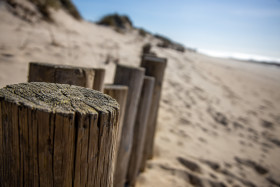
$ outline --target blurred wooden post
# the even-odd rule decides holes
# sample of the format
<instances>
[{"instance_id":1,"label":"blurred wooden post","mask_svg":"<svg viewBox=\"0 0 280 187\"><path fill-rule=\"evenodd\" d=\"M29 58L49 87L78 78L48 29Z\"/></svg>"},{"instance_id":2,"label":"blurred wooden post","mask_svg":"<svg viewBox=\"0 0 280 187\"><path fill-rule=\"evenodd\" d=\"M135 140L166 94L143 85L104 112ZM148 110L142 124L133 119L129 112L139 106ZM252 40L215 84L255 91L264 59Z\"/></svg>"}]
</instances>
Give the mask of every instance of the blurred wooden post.
<instances>
[{"instance_id":1,"label":"blurred wooden post","mask_svg":"<svg viewBox=\"0 0 280 187\"><path fill-rule=\"evenodd\" d=\"M147 122L150 110L151 102L154 86L154 79L153 77L145 76L143 84L140 98L135 122L133 139L133 143L127 175L127 182L128 186L135 186L136 178L137 178L142 160L144 144L145 143L145 139L147 132L146 133Z\"/></svg>"},{"instance_id":2,"label":"blurred wooden post","mask_svg":"<svg viewBox=\"0 0 280 187\"><path fill-rule=\"evenodd\" d=\"M116 139L118 127L119 107L118 103L110 97L94 90L76 86L72 86L64 84L59 84L39 82L31 83L24 83L13 85L0 89L0 125L1 131L0 148L1 161L0 168L0 186L40 186L61 187L100 186L113 187L113 178L115 153Z\"/></svg>"},{"instance_id":3,"label":"blurred wooden post","mask_svg":"<svg viewBox=\"0 0 280 187\"><path fill-rule=\"evenodd\" d=\"M101 68L93 68L95 73L94 78L93 89L96 90L103 92L105 73L105 69Z\"/></svg>"},{"instance_id":4,"label":"blurred wooden post","mask_svg":"<svg viewBox=\"0 0 280 187\"><path fill-rule=\"evenodd\" d=\"M141 67L146 68L145 75L154 77L155 79L154 89L153 91L152 102L150 112L148 119L147 132L146 137L146 141L144 149L144 155L143 157L145 160L150 159L153 157L153 153L154 139L157 122L158 110L160 101L162 85L163 81L164 74L167 63L167 59L163 58L161 58L149 55L143 55L142 58ZM146 163L142 163L141 171L145 170L144 169L142 165Z\"/></svg>"},{"instance_id":5,"label":"blurred wooden post","mask_svg":"<svg viewBox=\"0 0 280 187\"><path fill-rule=\"evenodd\" d=\"M31 62L29 65L29 71L28 82L47 82L65 84L75 85L90 88L92 88L94 81L94 77L95 73L94 69L90 68L81 67L77 67L65 65L59 65L44 63L37 63Z\"/></svg>"},{"instance_id":6,"label":"blurred wooden post","mask_svg":"<svg viewBox=\"0 0 280 187\"><path fill-rule=\"evenodd\" d=\"M123 120L125 112L125 110L127 99L128 87L126 86L120 85L106 84L104 87L104 93L110 96L116 100L119 103L120 107L120 115L119 122L118 139L116 149L117 151L120 142L120 138L122 130L123 124Z\"/></svg>"},{"instance_id":7,"label":"blurred wooden post","mask_svg":"<svg viewBox=\"0 0 280 187\"><path fill-rule=\"evenodd\" d=\"M133 138L133 133L136 114L140 95L144 77L145 69L137 67L132 67L121 65L117 65L116 70L114 81L114 84L120 85L124 85L128 86L128 90L127 101L125 112L121 137L119 148L117 155L116 167L114 177L114 187L124 187L126 180L127 169L131 151Z\"/></svg>"}]
</instances>

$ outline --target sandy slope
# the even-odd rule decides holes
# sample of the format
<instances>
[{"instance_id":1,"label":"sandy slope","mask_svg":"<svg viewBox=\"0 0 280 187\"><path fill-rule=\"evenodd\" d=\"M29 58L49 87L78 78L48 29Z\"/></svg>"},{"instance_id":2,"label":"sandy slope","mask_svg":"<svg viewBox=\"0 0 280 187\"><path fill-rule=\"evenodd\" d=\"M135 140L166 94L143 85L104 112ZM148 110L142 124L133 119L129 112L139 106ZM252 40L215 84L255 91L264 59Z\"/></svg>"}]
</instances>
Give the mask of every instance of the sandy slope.
<instances>
[{"instance_id":1,"label":"sandy slope","mask_svg":"<svg viewBox=\"0 0 280 187\"><path fill-rule=\"evenodd\" d=\"M159 56L168 57L168 65L165 76L162 95L155 146L155 158L149 162L146 171L140 175L137 185L138 187L199 186L280 186L280 67L214 58L191 52L182 53L172 50L153 47L153 51ZM118 33L108 28L102 27L86 22L79 22L72 19L62 11L54 12L56 24L48 24L41 21L30 24L14 16L1 3L0 13L0 86L27 81L28 65L30 61L57 63L93 67L106 67L106 82L111 82L114 74L115 62L138 66L140 62L141 47L148 41L155 45L158 41L150 36L144 38L138 35L136 31L124 34Z\"/></svg>"}]
</instances>

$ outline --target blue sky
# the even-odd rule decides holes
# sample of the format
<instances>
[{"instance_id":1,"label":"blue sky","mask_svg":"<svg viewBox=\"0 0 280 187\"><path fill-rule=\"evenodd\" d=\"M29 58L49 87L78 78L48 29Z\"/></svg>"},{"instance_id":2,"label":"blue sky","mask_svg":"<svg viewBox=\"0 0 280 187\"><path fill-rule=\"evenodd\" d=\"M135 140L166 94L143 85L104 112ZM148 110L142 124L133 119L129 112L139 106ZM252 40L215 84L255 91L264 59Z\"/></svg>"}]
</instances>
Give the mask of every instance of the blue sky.
<instances>
[{"instance_id":1,"label":"blue sky","mask_svg":"<svg viewBox=\"0 0 280 187\"><path fill-rule=\"evenodd\" d=\"M280 58L280 0L171 0L79 0L72 0L78 8L84 18L88 20L95 21L99 20L104 15L110 13L116 13L128 15L135 26L144 28L154 33L158 33L166 36L189 47L208 50L252 54L264 56Z\"/></svg>"}]
</instances>

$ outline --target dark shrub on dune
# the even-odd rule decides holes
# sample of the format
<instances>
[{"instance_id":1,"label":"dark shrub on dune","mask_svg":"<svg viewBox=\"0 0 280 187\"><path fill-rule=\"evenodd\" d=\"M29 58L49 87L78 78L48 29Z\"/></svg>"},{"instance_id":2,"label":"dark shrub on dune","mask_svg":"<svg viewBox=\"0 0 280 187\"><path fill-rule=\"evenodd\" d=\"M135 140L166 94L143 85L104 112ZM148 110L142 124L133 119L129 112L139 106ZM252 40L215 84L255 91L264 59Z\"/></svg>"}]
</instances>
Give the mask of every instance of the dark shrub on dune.
<instances>
[{"instance_id":1,"label":"dark shrub on dune","mask_svg":"<svg viewBox=\"0 0 280 187\"><path fill-rule=\"evenodd\" d=\"M155 37L162 41L163 42L162 45L167 46L172 44L173 42L168 38L164 36L157 34L155 34L154 37Z\"/></svg>"},{"instance_id":2,"label":"dark shrub on dune","mask_svg":"<svg viewBox=\"0 0 280 187\"><path fill-rule=\"evenodd\" d=\"M160 47L164 48L168 48L176 50L180 52L185 52L185 47L182 45L178 43L174 42L168 38L164 36L157 34L153 35L160 40L161 40L161 43L158 43L157 46Z\"/></svg>"},{"instance_id":3,"label":"dark shrub on dune","mask_svg":"<svg viewBox=\"0 0 280 187\"><path fill-rule=\"evenodd\" d=\"M101 18L101 20L96 23L100 25L109 26L115 28L117 30L131 30L129 29L133 28L133 24L129 17L125 15L114 14L110 14Z\"/></svg>"},{"instance_id":4,"label":"dark shrub on dune","mask_svg":"<svg viewBox=\"0 0 280 187\"><path fill-rule=\"evenodd\" d=\"M81 19L81 16L74 4L73 4L71 0L27 0L30 2L35 5L39 12L42 16L42 18L48 21L53 21L51 17L51 14L49 10L51 8L58 9L62 8L66 10L70 15L77 19ZM21 3L17 2L13 0L4 0L13 7L22 6Z\"/></svg>"},{"instance_id":5,"label":"dark shrub on dune","mask_svg":"<svg viewBox=\"0 0 280 187\"><path fill-rule=\"evenodd\" d=\"M139 28L138 31L139 35L143 37L145 37L149 34L152 34L146 30L142 28Z\"/></svg>"},{"instance_id":6,"label":"dark shrub on dune","mask_svg":"<svg viewBox=\"0 0 280 187\"><path fill-rule=\"evenodd\" d=\"M77 19L81 19L81 15L80 14L71 0L28 0L31 2L36 5L36 6L38 9L42 14L44 18L48 20L52 20L50 15L49 8L52 8L57 9L62 8L66 10L70 15Z\"/></svg>"},{"instance_id":7,"label":"dark shrub on dune","mask_svg":"<svg viewBox=\"0 0 280 187\"><path fill-rule=\"evenodd\" d=\"M67 10L70 14L71 15L75 18L77 19L81 19L82 18L79 12L75 6L72 2L71 0L60 0L60 2L63 8Z\"/></svg>"}]
</instances>

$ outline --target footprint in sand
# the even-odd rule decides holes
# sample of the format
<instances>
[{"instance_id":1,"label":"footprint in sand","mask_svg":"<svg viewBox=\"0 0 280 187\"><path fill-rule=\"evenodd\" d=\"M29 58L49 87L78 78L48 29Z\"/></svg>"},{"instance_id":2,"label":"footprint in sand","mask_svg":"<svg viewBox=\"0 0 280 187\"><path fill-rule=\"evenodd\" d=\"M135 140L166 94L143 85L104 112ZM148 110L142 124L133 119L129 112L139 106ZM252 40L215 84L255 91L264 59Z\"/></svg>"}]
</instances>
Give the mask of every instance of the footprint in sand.
<instances>
[{"instance_id":1,"label":"footprint in sand","mask_svg":"<svg viewBox=\"0 0 280 187\"><path fill-rule=\"evenodd\" d=\"M201 173L201 169L199 165L194 162L181 157L177 157L177 159L179 162L181 164L188 169L194 172L196 172Z\"/></svg>"},{"instance_id":2,"label":"footprint in sand","mask_svg":"<svg viewBox=\"0 0 280 187\"><path fill-rule=\"evenodd\" d=\"M198 140L203 143L207 143L207 140L202 137L199 137Z\"/></svg>"},{"instance_id":3,"label":"footprint in sand","mask_svg":"<svg viewBox=\"0 0 280 187\"><path fill-rule=\"evenodd\" d=\"M278 147L280 148L280 140L274 136L271 132L267 131L263 131L262 134L263 137L268 141L272 143Z\"/></svg>"},{"instance_id":4,"label":"footprint in sand","mask_svg":"<svg viewBox=\"0 0 280 187\"><path fill-rule=\"evenodd\" d=\"M226 187L226 185L222 182L214 181L206 178L200 177L201 176L195 174L188 171L183 170L162 165L159 165L161 169L162 169L167 172L170 172L171 174L179 177L186 181L188 183L196 187L209 187L207 186L216 187ZM187 186L189 186L188 184Z\"/></svg>"},{"instance_id":5,"label":"footprint in sand","mask_svg":"<svg viewBox=\"0 0 280 187\"><path fill-rule=\"evenodd\" d=\"M238 157L236 157L234 158L236 162L243 165L251 168L255 170L258 174L263 175L268 173L269 171L268 169L262 166L258 163L257 163L254 161L247 159L242 159Z\"/></svg>"},{"instance_id":6,"label":"footprint in sand","mask_svg":"<svg viewBox=\"0 0 280 187\"><path fill-rule=\"evenodd\" d=\"M209 107L207 111L209 114L213 119L215 121L220 124L224 126L227 126L228 124L228 120L227 118L223 113L214 111L214 109L210 107Z\"/></svg>"},{"instance_id":7,"label":"footprint in sand","mask_svg":"<svg viewBox=\"0 0 280 187\"><path fill-rule=\"evenodd\" d=\"M268 176L266 179L270 184L280 187L280 182L278 179L278 181L271 176Z\"/></svg>"},{"instance_id":8,"label":"footprint in sand","mask_svg":"<svg viewBox=\"0 0 280 187\"><path fill-rule=\"evenodd\" d=\"M271 122L266 120L262 120L261 123L262 127L267 128L265 129L273 130L274 128L274 124Z\"/></svg>"},{"instance_id":9,"label":"footprint in sand","mask_svg":"<svg viewBox=\"0 0 280 187\"><path fill-rule=\"evenodd\" d=\"M177 144L179 147L183 147L184 145L185 144L181 141L178 141Z\"/></svg>"},{"instance_id":10,"label":"footprint in sand","mask_svg":"<svg viewBox=\"0 0 280 187\"><path fill-rule=\"evenodd\" d=\"M233 124L233 126L235 130L239 130L240 128L240 130L244 129L244 125L241 124L241 123L234 121Z\"/></svg>"},{"instance_id":11,"label":"footprint in sand","mask_svg":"<svg viewBox=\"0 0 280 187\"><path fill-rule=\"evenodd\" d=\"M202 159L199 161L205 164L213 170L216 171L220 169L221 168L219 163L212 161L208 160L204 160Z\"/></svg>"},{"instance_id":12,"label":"footprint in sand","mask_svg":"<svg viewBox=\"0 0 280 187\"><path fill-rule=\"evenodd\" d=\"M231 172L226 169L223 169L219 172L222 174L231 178L232 179L233 179L241 183L243 187L244 186L251 187L256 187L256 185L252 182L243 178L244 177L239 177L235 175Z\"/></svg>"},{"instance_id":13,"label":"footprint in sand","mask_svg":"<svg viewBox=\"0 0 280 187\"><path fill-rule=\"evenodd\" d=\"M10 58L14 57L14 55L9 53L3 53L0 55L6 58Z\"/></svg>"},{"instance_id":14,"label":"footprint in sand","mask_svg":"<svg viewBox=\"0 0 280 187\"><path fill-rule=\"evenodd\" d=\"M191 123L189 120L183 117L182 116L179 120L179 124L184 125L190 125Z\"/></svg>"}]
</instances>

